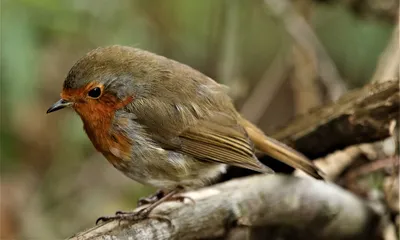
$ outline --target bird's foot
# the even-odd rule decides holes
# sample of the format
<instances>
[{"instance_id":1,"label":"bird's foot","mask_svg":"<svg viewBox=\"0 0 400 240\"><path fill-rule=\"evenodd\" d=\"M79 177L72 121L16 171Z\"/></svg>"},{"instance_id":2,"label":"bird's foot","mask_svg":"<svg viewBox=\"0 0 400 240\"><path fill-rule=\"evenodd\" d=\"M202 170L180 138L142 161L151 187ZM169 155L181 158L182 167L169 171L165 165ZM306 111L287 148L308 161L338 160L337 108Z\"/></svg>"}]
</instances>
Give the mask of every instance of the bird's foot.
<instances>
[{"instance_id":1,"label":"bird's foot","mask_svg":"<svg viewBox=\"0 0 400 240\"><path fill-rule=\"evenodd\" d=\"M101 222L107 222L115 220L119 220L120 221L124 220L132 222L138 222L147 219L154 219L167 222L169 225L173 225L171 221L168 217L160 215L149 215L153 209L154 208L150 208L151 206L148 207L143 209L139 211L135 212L133 211L129 212L117 211L115 215L113 216L105 216L101 217L96 220L96 225L100 223Z\"/></svg>"},{"instance_id":2,"label":"bird's foot","mask_svg":"<svg viewBox=\"0 0 400 240\"><path fill-rule=\"evenodd\" d=\"M115 216L107 216L101 217L96 220L96 226L100 222L106 222L114 220L122 220L133 221L137 222L146 219L156 219L162 221L167 221L171 226L171 220L167 217L159 215L153 215L155 214L149 215L151 211L159 205L164 202L171 201L177 201L182 202L186 199L190 200L194 203L193 199L188 197L175 195L183 189L179 187L166 194L160 190L154 195L149 199L153 201L143 203L141 204L150 204L150 205L138 211L127 212L121 211L116 212Z\"/></svg>"},{"instance_id":3,"label":"bird's foot","mask_svg":"<svg viewBox=\"0 0 400 240\"><path fill-rule=\"evenodd\" d=\"M158 201L159 201L166 196L166 192L160 189L161 190L157 190L157 192L152 195L145 197L139 199L137 205L140 206L156 203ZM183 189L183 187L179 187L179 185L174 191L173 189L174 195L172 195L167 199L163 200L166 201L175 201L184 202L185 199L187 199L191 201L192 203L196 203L195 202L192 198L189 197L176 195L178 193L182 191ZM123 212L119 211L115 214L120 213L125 213Z\"/></svg>"},{"instance_id":4,"label":"bird's foot","mask_svg":"<svg viewBox=\"0 0 400 240\"><path fill-rule=\"evenodd\" d=\"M159 189L157 192L147 197L143 197L139 199L137 205L140 206L154 203L158 201L165 196L165 192L163 190Z\"/></svg>"}]
</instances>

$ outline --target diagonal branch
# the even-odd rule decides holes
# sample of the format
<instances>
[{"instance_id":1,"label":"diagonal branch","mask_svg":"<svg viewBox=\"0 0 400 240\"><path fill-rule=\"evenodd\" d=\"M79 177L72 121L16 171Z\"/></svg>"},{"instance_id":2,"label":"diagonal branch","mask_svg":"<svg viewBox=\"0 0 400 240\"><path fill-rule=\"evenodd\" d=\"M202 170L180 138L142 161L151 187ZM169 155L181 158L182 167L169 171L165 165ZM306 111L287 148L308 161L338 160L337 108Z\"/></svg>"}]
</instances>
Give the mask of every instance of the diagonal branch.
<instances>
[{"instance_id":1,"label":"diagonal branch","mask_svg":"<svg viewBox=\"0 0 400 240\"><path fill-rule=\"evenodd\" d=\"M371 142L384 139L392 135L393 131L393 125L392 120L397 120L399 117L400 97L399 86L399 79L380 83L376 83L370 84L360 89L354 90L346 94L336 102L314 110L308 114L298 117L285 128L274 134L273 137L290 145L310 158L316 158L324 156L329 153L355 144Z\"/></svg>"}]
</instances>

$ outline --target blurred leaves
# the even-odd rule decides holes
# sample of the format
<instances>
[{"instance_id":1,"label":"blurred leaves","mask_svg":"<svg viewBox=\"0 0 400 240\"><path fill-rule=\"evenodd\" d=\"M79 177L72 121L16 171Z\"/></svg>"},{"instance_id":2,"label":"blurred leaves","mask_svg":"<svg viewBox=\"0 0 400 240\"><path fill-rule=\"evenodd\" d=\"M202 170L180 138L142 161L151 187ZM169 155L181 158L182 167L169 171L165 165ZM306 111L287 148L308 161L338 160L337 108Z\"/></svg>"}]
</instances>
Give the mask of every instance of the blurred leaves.
<instances>
[{"instance_id":1,"label":"blurred leaves","mask_svg":"<svg viewBox=\"0 0 400 240\"><path fill-rule=\"evenodd\" d=\"M319 7L315 14L316 30L322 42L340 70L343 76L351 86L362 86L372 75L375 70L375 66L379 55L385 47L394 26L384 21L373 21L361 19L351 14L349 10L340 5L334 5L332 6Z\"/></svg>"}]
</instances>

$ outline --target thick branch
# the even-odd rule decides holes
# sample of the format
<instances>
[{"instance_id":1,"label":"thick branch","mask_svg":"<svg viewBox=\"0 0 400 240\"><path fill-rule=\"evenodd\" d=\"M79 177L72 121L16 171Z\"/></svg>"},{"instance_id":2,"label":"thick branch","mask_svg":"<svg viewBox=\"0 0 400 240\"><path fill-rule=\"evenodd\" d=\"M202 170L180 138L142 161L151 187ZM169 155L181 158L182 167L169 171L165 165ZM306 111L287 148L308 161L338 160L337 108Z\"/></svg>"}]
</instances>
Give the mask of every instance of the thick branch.
<instances>
[{"instance_id":1,"label":"thick branch","mask_svg":"<svg viewBox=\"0 0 400 240\"><path fill-rule=\"evenodd\" d=\"M371 239L377 229L376 215L360 200L350 193L334 185L312 179L302 179L291 176L273 175L260 175L231 181L185 194L196 202L194 203L188 200L183 203L173 202L163 203L151 213L169 217L171 221L171 227L167 222L154 219L150 219L135 223L113 221L93 228L78 234L69 240L108 239L118 240L123 239L148 239L207 239L225 236L230 231L235 228L280 226L296 230L306 235L310 239Z\"/></svg>"},{"instance_id":2,"label":"thick branch","mask_svg":"<svg viewBox=\"0 0 400 240\"><path fill-rule=\"evenodd\" d=\"M400 97L399 88L399 79L380 83L374 83L350 92L341 98L335 103L319 108L305 115L298 117L285 128L277 132L273 137L287 143L307 156L311 158L316 158L324 156L329 153L351 145L376 141L391 136L393 129L392 121L399 118Z\"/></svg>"}]
</instances>

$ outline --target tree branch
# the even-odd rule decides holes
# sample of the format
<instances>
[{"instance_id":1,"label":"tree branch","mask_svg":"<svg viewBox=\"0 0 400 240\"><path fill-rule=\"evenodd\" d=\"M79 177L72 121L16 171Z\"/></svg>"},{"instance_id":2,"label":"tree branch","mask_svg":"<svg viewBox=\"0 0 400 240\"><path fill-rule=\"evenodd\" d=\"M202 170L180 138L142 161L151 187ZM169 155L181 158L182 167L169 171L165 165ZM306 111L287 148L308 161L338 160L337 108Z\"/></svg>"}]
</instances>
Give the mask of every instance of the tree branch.
<instances>
[{"instance_id":1,"label":"tree branch","mask_svg":"<svg viewBox=\"0 0 400 240\"><path fill-rule=\"evenodd\" d=\"M377 218L373 211L355 196L336 186L312 179L302 179L291 176L273 175L260 175L236 180L195 191L182 194L196 201L193 203L188 200L183 203L173 202L162 203L151 214L166 216L171 220L171 226L166 222L155 219L150 219L135 223L113 221L90 229L71 237L70 240L81 240L110 239L115 240L128 239L128 235L132 239L207 239L226 236L231 229L240 228L282 226L299 231L310 239L367 239L373 236L377 229Z\"/></svg>"},{"instance_id":2,"label":"tree branch","mask_svg":"<svg viewBox=\"0 0 400 240\"><path fill-rule=\"evenodd\" d=\"M399 86L399 79L380 83L372 83L360 89L354 90L346 94L335 103L316 109L305 115L298 117L284 128L271 136L288 144L312 159L325 156L329 153L355 144L371 142L384 139L392 135L393 131L393 126L392 121L399 118L400 97Z\"/></svg>"}]
</instances>

